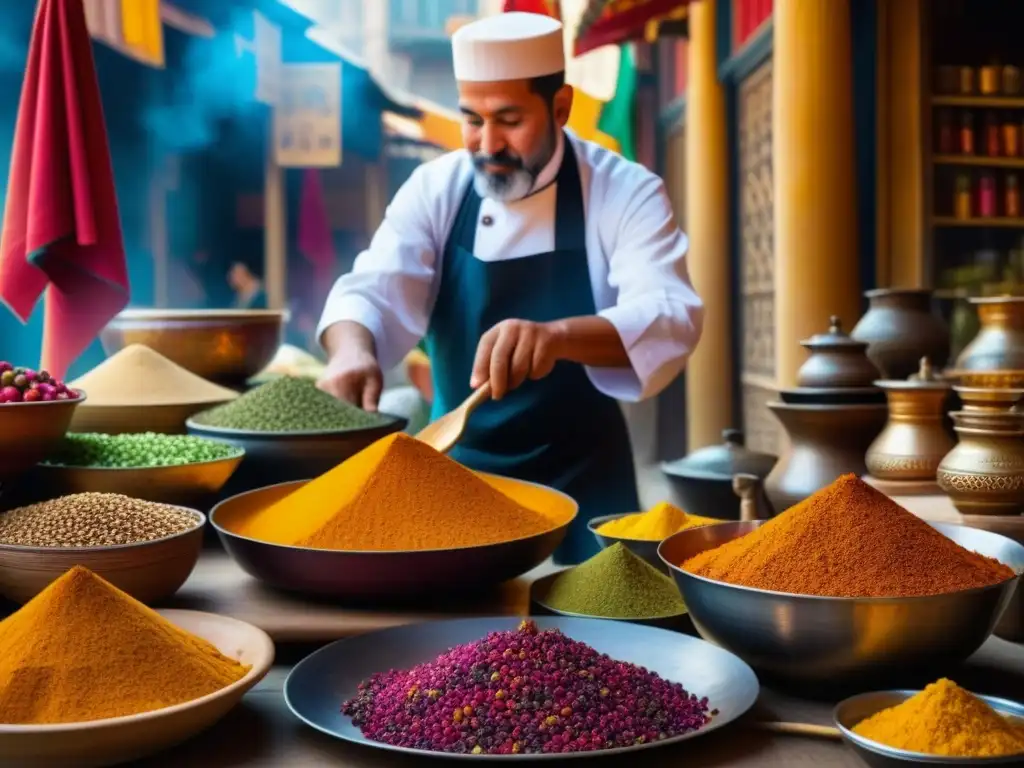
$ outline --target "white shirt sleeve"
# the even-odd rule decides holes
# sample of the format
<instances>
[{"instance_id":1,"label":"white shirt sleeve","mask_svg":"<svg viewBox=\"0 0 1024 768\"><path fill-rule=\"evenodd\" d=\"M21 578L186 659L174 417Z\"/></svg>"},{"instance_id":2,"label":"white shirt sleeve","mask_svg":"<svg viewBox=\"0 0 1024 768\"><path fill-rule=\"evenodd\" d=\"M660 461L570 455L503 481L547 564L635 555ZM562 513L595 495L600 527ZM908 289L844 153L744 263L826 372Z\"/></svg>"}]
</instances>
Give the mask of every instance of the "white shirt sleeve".
<instances>
[{"instance_id":1,"label":"white shirt sleeve","mask_svg":"<svg viewBox=\"0 0 1024 768\"><path fill-rule=\"evenodd\" d=\"M670 202L661 179L647 172L639 185L623 185L607 202L614 211L622 211L610 246L608 282L617 295L615 304L597 313L611 322L618 331L631 363L631 368L587 368L595 388L616 399L632 403L657 395L681 372L700 338L704 313L703 304L691 284L685 259L688 248L688 239L677 225Z\"/></svg>"},{"instance_id":2,"label":"white shirt sleeve","mask_svg":"<svg viewBox=\"0 0 1024 768\"><path fill-rule=\"evenodd\" d=\"M329 294L317 331L317 338L321 339L326 328L341 321L353 321L367 328L374 337L378 361L384 371L398 364L426 333L432 308L436 256L438 249L435 236L435 214L426 191L426 173L419 167L399 190L386 210L385 217L368 248L356 258L352 271L337 280Z\"/></svg>"}]
</instances>

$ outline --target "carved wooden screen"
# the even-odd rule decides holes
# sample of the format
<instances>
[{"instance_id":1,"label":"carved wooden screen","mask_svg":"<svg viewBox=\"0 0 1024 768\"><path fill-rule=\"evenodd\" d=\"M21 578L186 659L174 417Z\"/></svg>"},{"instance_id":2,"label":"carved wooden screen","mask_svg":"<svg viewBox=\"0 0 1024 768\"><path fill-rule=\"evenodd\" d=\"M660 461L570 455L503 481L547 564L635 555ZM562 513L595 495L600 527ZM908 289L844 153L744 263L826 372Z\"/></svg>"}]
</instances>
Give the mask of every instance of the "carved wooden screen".
<instances>
[{"instance_id":1,"label":"carved wooden screen","mask_svg":"<svg viewBox=\"0 0 1024 768\"><path fill-rule=\"evenodd\" d=\"M739 197L739 324L741 335L741 383L743 422L749 448L777 454L781 429L765 404L776 396L774 267L772 133L772 70L770 61L753 72L739 87L737 105Z\"/></svg>"}]
</instances>

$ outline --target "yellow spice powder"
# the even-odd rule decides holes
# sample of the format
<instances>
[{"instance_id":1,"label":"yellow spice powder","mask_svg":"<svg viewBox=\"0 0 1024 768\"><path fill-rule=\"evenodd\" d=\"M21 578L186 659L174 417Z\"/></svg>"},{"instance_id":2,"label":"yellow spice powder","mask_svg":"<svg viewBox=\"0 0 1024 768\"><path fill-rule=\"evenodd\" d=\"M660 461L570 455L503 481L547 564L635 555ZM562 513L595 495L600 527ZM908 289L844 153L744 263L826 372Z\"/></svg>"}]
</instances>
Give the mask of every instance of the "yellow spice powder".
<instances>
[{"instance_id":1,"label":"yellow spice powder","mask_svg":"<svg viewBox=\"0 0 1024 768\"><path fill-rule=\"evenodd\" d=\"M682 510L667 502L661 502L647 511L626 516L605 523L596 529L599 534L634 540L660 541L682 530L720 522L716 519L687 514Z\"/></svg>"},{"instance_id":2,"label":"yellow spice powder","mask_svg":"<svg viewBox=\"0 0 1024 768\"><path fill-rule=\"evenodd\" d=\"M941 679L899 705L886 709L859 723L853 730L858 735L893 748L926 754L954 757L977 758L1024 754L1024 725L1003 717L982 700L947 679Z\"/></svg>"}]
</instances>

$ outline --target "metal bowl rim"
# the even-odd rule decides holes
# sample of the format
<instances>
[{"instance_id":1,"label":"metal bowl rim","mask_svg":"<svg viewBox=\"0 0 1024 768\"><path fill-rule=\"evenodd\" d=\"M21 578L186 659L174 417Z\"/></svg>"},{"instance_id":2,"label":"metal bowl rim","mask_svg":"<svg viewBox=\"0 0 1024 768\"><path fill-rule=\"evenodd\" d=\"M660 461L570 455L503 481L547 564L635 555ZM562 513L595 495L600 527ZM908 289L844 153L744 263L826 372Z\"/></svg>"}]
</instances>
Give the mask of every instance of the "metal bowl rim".
<instances>
[{"instance_id":1,"label":"metal bowl rim","mask_svg":"<svg viewBox=\"0 0 1024 768\"><path fill-rule=\"evenodd\" d=\"M1007 304L1020 304L1024 303L1024 296L1018 295L1011 295L1010 294L997 296L973 296L968 298L969 302L973 304L980 305Z\"/></svg>"},{"instance_id":2,"label":"metal bowl rim","mask_svg":"<svg viewBox=\"0 0 1024 768\"><path fill-rule=\"evenodd\" d=\"M708 578L694 574L667 560L661 549L672 539L710 526L701 526L696 528L680 531L664 540L658 547L658 556L671 572L703 583L776 598L784 598L823 602L873 604L892 604L947 599L953 596L977 594L988 590L1003 589L1015 582L1020 580L1023 574L1007 564L1000 562L1015 571L1013 576L1001 582L970 589L927 595L896 597L851 597L810 595L766 590ZM944 535L943 527L956 527L969 528L980 533L997 536L1011 543L1024 552L1024 546L1010 538L997 533L955 524L927 523ZM714 526L756 523L758 528L770 520L757 520L755 521L728 521Z\"/></svg>"},{"instance_id":3,"label":"metal bowl rim","mask_svg":"<svg viewBox=\"0 0 1024 768\"><path fill-rule=\"evenodd\" d=\"M1024 752L1002 756L970 757L950 756L916 752L895 748L864 737L856 733L841 722L839 716L842 709L860 700L883 695L901 696L906 700L922 691L903 689L865 692L847 698L839 702L833 710L833 722L844 738L864 749L876 754L909 762L914 761L922 761L927 764L950 765L997 765L1024 759ZM1024 705L1009 699L981 694L972 694L983 701L1001 714L1009 714L1019 719L1024 718Z\"/></svg>"},{"instance_id":4,"label":"metal bowl rim","mask_svg":"<svg viewBox=\"0 0 1024 768\"><path fill-rule=\"evenodd\" d=\"M259 309L249 310L224 308L199 310L182 309L131 308L123 310L111 320L109 325L116 328L119 321L192 320L196 321L211 320L241 320L280 319L284 321L290 320L291 312L287 309Z\"/></svg>"},{"instance_id":5,"label":"metal bowl rim","mask_svg":"<svg viewBox=\"0 0 1024 768\"><path fill-rule=\"evenodd\" d=\"M1018 387L1008 387L992 388L976 386L972 386L952 385L952 389L958 393L978 394L987 393L994 395L1003 394L1017 395L1018 398L1024 395L1024 388ZM984 398L990 400L993 398ZM1020 372L1023 376L1024 372Z\"/></svg>"},{"instance_id":6,"label":"metal bowl rim","mask_svg":"<svg viewBox=\"0 0 1024 768\"><path fill-rule=\"evenodd\" d=\"M197 462L191 462L183 464L142 466L138 467L105 467L82 465L51 464L44 461L37 464L37 468L41 468L45 471L63 470L70 471L130 472L144 471L149 472L168 469L191 467L208 467L222 463L231 462L239 462L246 456L244 447L229 444L236 451L230 455L221 458ZM91 434L89 433L70 433L74 434Z\"/></svg>"},{"instance_id":7,"label":"metal bowl rim","mask_svg":"<svg viewBox=\"0 0 1024 768\"><path fill-rule=\"evenodd\" d=\"M529 593L530 601L542 608L555 614L571 618L595 619L606 621L616 621L626 623L661 621L669 621L687 616L689 612L685 609L680 612L655 616L635 617L622 617L600 616L566 611L555 608L534 595L534 590L539 585L545 596L556 578L564 573L578 566L571 566L538 578L531 583Z\"/></svg>"},{"instance_id":8,"label":"metal bowl rim","mask_svg":"<svg viewBox=\"0 0 1024 768\"><path fill-rule=\"evenodd\" d=\"M869 299L883 296L898 295L932 295L935 289L927 288L905 288L889 287L887 288L877 288L864 291L863 296Z\"/></svg>"},{"instance_id":9,"label":"metal bowl rim","mask_svg":"<svg viewBox=\"0 0 1024 768\"><path fill-rule=\"evenodd\" d=\"M244 491L221 501L214 505L209 514L209 523L217 533L235 539L275 548L307 553L326 553L331 555L364 556L376 555L381 556L434 554L448 552L457 552L505 545L526 541L551 534L568 527L579 514L579 505L574 499L561 491L540 484L492 474L475 472L474 474L511 480L556 494L569 501L575 508L573 515L566 521L544 531L510 540L451 548L418 549L414 550L346 550L328 549L280 544L247 537L224 528L214 519L222 506L243 496L285 486L310 483L317 478L287 481Z\"/></svg>"},{"instance_id":10,"label":"metal bowl rim","mask_svg":"<svg viewBox=\"0 0 1024 768\"><path fill-rule=\"evenodd\" d=\"M12 407L33 407L63 405L64 407L81 405L87 398L86 392L83 389L69 388L78 395L74 399L70 398L61 400L42 401L44 400L24 402L26 401L10 402L0 404L0 409Z\"/></svg>"},{"instance_id":11,"label":"metal bowl rim","mask_svg":"<svg viewBox=\"0 0 1024 768\"><path fill-rule=\"evenodd\" d=\"M666 539L637 539L602 533L596 529L605 523L631 515L643 513L629 512L601 516L590 519L587 524L588 530L594 535L626 543L642 545L645 544L659 544ZM722 520L717 522L694 526L692 528L700 528L718 524L722 522L732 522L730 521ZM675 535L674 533L664 538L669 538ZM686 528L684 530L691 530L691 528Z\"/></svg>"},{"instance_id":12,"label":"metal bowl rim","mask_svg":"<svg viewBox=\"0 0 1024 768\"><path fill-rule=\"evenodd\" d=\"M398 425L398 429L404 429L408 422L407 418L383 412L377 412L391 420L382 424L370 427L352 428L340 430L309 430L281 432L248 430L232 428L208 426L195 421L194 417L188 418L185 423L186 429L214 434L228 438L256 440L265 439L269 441L292 438L313 437L345 436L371 432Z\"/></svg>"},{"instance_id":13,"label":"metal bowl rim","mask_svg":"<svg viewBox=\"0 0 1024 768\"><path fill-rule=\"evenodd\" d=\"M196 525L186 530L156 539L122 544L87 547L53 547L35 546L0 543L0 553L4 552L22 554L97 554L105 552L140 548L163 543L192 534L201 529L207 524L208 520L207 516L199 510L179 505L167 504L160 504L160 506L169 506L190 513L196 518ZM8 510L5 514L16 510Z\"/></svg>"},{"instance_id":14,"label":"metal bowl rim","mask_svg":"<svg viewBox=\"0 0 1024 768\"><path fill-rule=\"evenodd\" d=\"M282 692L286 707L296 718L309 727L332 738L366 747L418 757L453 761L544 761L609 757L643 751L660 746L678 745L705 730L707 725L694 731L661 741L646 742L638 745L587 752L516 755L481 755L445 753L391 745L381 742L371 741L371 745L341 737L337 734L323 729L298 713L289 696L289 682L302 664L317 654L325 653L336 644L357 641L364 635L354 635L337 640L314 651L293 666L282 685ZM735 654L702 638L683 634L660 627L640 625L629 622L618 622L652 631L669 633L673 636L706 643L730 655L743 664L753 677L756 685L756 695L748 710L731 721L735 723L753 708L761 690L761 684L754 671L747 662ZM429 623L445 623L459 621L486 620L494 621L516 618L521 620L551 618L528 615L524 617L486 616L435 620ZM584 617L574 620L592 622L603 621L597 618ZM375 632L386 632L397 627L389 627ZM711 729L721 731L728 724ZM673 681L658 674L669 682Z\"/></svg>"}]
</instances>

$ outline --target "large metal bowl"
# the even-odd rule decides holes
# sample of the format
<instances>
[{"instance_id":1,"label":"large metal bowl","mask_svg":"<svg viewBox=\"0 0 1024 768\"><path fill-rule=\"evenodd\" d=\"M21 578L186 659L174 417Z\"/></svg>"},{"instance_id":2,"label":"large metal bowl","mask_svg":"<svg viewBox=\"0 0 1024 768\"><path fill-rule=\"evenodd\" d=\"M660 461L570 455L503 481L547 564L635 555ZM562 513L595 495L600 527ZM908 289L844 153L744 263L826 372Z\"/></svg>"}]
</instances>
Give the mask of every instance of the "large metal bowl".
<instances>
[{"instance_id":1,"label":"large metal bowl","mask_svg":"<svg viewBox=\"0 0 1024 768\"><path fill-rule=\"evenodd\" d=\"M229 444L245 450L245 457L241 465L224 487L223 496L231 496L271 485L302 480L321 475L383 437L404 430L407 420L386 414L392 420L378 427L360 429L295 432L263 432L206 426L189 419L185 424L188 434Z\"/></svg>"},{"instance_id":2,"label":"large metal bowl","mask_svg":"<svg viewBox=\"0 0 1024 768\"><path fill-rule=\"evenodd\" d=\"M941 595L903 598L835 598L788 594L744 587L696 576L678 567L687 559L755 530L766 521L717 524L681 532L663 541L659 552L679 587L697 631L705 638L738 655L756 669L783 679L811 683L843 683L888 678L913 669L955 664L969 657L988 638L1011 599L1024 566L1024 546L1001 535L957 525L933 523L933 527L962 546L1005 563L1017 572L1017 577L992 586Z\"/></svg>"},{"instance_id":3,"label":"large metal bowl","mask_svg":"<svg viewBox=\"0 0 1024 768\"><path fill-rule=\"evenodd\" d=\"M530 483L479 473L480 477L506 495L526 506L535 508L538 490L545 491L546 503L543 513L553 519L552 528L543 533L503 543L453 549L381 552L327 550L281 545L248 538L233 532L236 521L285 497L309 481L285 483L247 492L221 502L211 510L210 521L228 554L250 575L274 587L300 593L353 600L393 600L422 595L460 592L467 588L486 588L523 574L546 560L561 542L578 511L577 503L565 494Z\"/></svg>"},{"instance_id":4,"label":"large metal bowl","mask_svg":"<svg viewBox=\"0 0 1024 768\"><path fill-rule=\"evenodd\" d=\"M856 734L853 730L859 723L883 710L901 704L919 691L899 690L866 693L843 700L834 711L834 721L844 740L870 768L906 768L911 765L956 766L1024 766L1024 754L997 757L971 758L928 755L892 748ZM1004 699L988 696L977 696L1002 715L1016 718L1024 728L1024 705Z\"/></svg>"},{"instance_id":5,"label":"large metal bowl","mask_svg":"<svg viewBox=\"0 0 1024 768\"><path fill-rule=\"evenodd\" d=\"M129 309L120 313L101 332L101 342L106 354L111 355L132 344L144 344L201 377L227 385L243 386L247 379L261 371L272 359L283 341L284 325L290 315L287 311L271 310L191 310Z\"/></svg>"},{"instance_id":6,"label":"large metal bowl","mask_svg":"<svg viewBox=\"0 0 1024 768\"><path fill-rule=\"evenodd\" d=\"M62 400L10 403L0 404L0 483L8 481L24 473L48 455L60 442L67 432L76 408L86 399L85 392L78 391L79 397L74 400Z\"/></svg>"}]
</instances>

